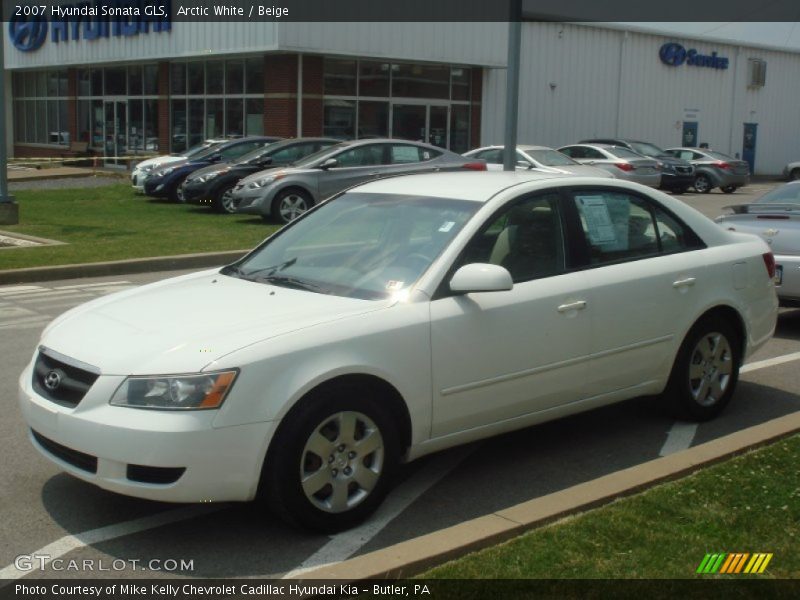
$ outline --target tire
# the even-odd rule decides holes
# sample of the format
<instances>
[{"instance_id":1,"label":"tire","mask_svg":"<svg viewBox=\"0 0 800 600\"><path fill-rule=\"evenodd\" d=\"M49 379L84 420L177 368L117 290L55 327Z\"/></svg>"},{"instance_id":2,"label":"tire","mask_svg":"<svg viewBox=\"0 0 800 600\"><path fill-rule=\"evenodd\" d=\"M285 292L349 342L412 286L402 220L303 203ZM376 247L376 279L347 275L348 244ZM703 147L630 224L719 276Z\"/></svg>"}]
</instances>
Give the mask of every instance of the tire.
<instances>
[{"instance_id":1,"label":"tire","mask_svg":"<svg viewBox=\"0 0 800 600\"><path fill-rule=\"evenodd\" d=\"M235 211L231 194L235 184L228 184L230 185L225 185L219 189L212 200L212 209L216 212L222 214L233 214Z\"/></svg>"},{"instance_id":2,"label":"tire","mask_svg":"<svg viewBox=\"0 0 800 600\"><path fill-rule=\"evenodd\" d=\"M185 203L186 201L181 187L185 180L185 177L179 179L170 191L168 196L170 200L174 202L181 203Z\"/></svg>"},{"instance_id":3,"label":"tire","mask_svg":"<svg viewBox=\"0 0 800 600\"><path fill-rule=\"evenodd\" d=\"M790 172L789 179L792 180L796 180L800 179L800 168L795 168Z\"/></svg>"},{"instance_id":4,"label":"tire","mask_svg":"<svg viewBox=\"0 0 800 600\"><path fill-rule=\"evenodd\" d=\"M280 191L273 201L271 208L271 213L274 219L281 223L285 224L290 222L312 207L313 202L309 194L303 190L294 188Z\"/></svg>"},{"instance_id":5,"label":"tire","mask_svg":"<svg viewBox=\"0 0 800 600\"><path fill-rule=\"evenodd\" d=\"M285 417L271 443L261 476L260 491L272 511L287 522L321 532L335 532L351 527L362 521L378 507L388 491L391 478L399 459L399 439L392 415L367 387L342 385L319 391L308 397Z\"/></svg>"},{"instance_id":6,"label":"tire","mask_svg":"<svg viewBox=\"0 0 800 600\"><path fill-rule=\"evenodd\" d=\"M741 340L732 326L722 318L713 316L701 320L689 331L678 353L664 394L665 398L679 418L697 421L708 421L721 413L730 401L737 383L741 361Z\"/></svg>"},{"instance_id":7,"label":"tire","mask_svg":"<svg viewBox=\"0 0 800 600\"><path fill-rule=\"evenodd\" d=\"M699 193L708 194L714 186L708 176L704 174L698 174L695 179L693 187Z\"/></svg>"},{"instance_id":8,"label":"tire","mask_svg":"<svg viewBox=\"0 0 800 600\"><path fill-rule=\"evenodd\" d=\"M722 192L726 194L730 194L735 192L737 188L737 186L731 185L727 186L724 186L720 188Z\"/></svg>"}]
</instances>

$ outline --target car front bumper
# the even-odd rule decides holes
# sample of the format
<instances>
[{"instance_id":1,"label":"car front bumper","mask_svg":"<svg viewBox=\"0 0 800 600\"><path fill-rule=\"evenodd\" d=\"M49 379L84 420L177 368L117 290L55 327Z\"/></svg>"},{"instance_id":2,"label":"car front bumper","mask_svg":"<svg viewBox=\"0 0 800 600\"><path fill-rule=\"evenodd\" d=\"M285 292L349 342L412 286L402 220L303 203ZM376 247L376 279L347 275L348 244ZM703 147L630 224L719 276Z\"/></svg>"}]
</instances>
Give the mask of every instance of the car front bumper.
<instances>
[{"instance_id":1,"label":"car front bumper","mask_svg":"<svg viewBox=\"0 0 800 600\"><path fill-rule=\"evenodd\" d=\"M268 217L271 211L270 206L271 202L263 195L263 191L248 191L242 190L238 191L234 190L232 197L233 206L236 213L247 214L262 215Z\"/></svg>"},{"instance_id":2,"label":"car front bumper","mask_svg":"<svg viewBox=\"0 0 800 600\"><path fill-rule=\"evenodd\" d=\"M265 422L226 427L212 426L218 411L155 411L112 406L107 401L125 377L101 375L75 408L64 407L37 394L31 386L31 364L21 375L19 386L19 405L29 428L29 438L39 452L66 472L104 489L131 496L166 502L201 502L246 501L255 497L267 443L274 431L274 422ZM147 473L148 480L185 469L176 479L166 483L142 482L141 472ZM139 470L130 471L131 464Z\"/></svg>"},{"instance_id":3,"label":"car front bumper","mask_svg":"<svg viewBox=\"0 0 800 600\"><path fill-rule=\"evenodd\" d=\"M780 284L776 284L776 291L780 302L782 306L787 306L800 307L800 256L794 255L785 255L775 254L776 267L781 267L782 275Z\"/></svg>"},{"instance_id":4,"label":"car front bumper","mask_svg":"<svg viewBox=\"0 0 800 600\"><path fill-rule=\"evenodd\" d=\"M191 182L187 180L183 182L182 187L185 201L187 202L196 204L207 203L202 201L212 198L212 190L210 184L203 182Z\"/></svg>"},{"instance_id":5,"label":"car front bumper","mask_svg":"<svg viewBox=\"0 0 800 600\"><path fill-rule=\"evenodd\" d=\"M669 190L676 189L683 189L691 187L693 185L695 176L694 172L686 174L662 172L660 188Z\"/></svg>"},{"instance_id":6,"label":"car front bumper","mask_svg":"<svg viewBox=\"0 0 800 600\"><path fill-rule=\"evenodd\" d=\"M133 189L135 193L140 194L145 194L145 182L147 178L147 174L140 171L134 170L131 175L131 184Z\"/></svg>"}]
</instances>

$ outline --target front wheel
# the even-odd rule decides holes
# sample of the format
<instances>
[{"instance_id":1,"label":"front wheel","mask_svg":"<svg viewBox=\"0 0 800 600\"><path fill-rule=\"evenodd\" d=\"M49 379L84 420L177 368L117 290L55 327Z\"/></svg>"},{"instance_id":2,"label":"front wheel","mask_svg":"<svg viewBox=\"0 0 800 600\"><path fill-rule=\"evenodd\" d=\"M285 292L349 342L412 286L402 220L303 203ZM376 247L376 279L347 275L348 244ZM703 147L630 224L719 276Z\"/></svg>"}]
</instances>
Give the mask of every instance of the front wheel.
<instances>
[{"instance_id":1,"label":"front wheel","mask_svg":"<svg viewBox=\"0 0 800 600\"><path fill-rule=\"evenodd\" d=\"M183 188L183 184L185 180L185 176L177 181L171 190L169 194L169 199L175 202L181 203L185 203L186 201Z\"/></svg>"},{"instance_id":2,"label":"front wheel","mask_svg":"<svg viewBox=\"0 0 800 600\"><path fill-rule=\"evenodd\" d=\"M697 421L706 421L718 415L730 401L736 387L741 361L740 341L737 332L724 320L717 317L711 317L698 322L687 335L677 355L664 396L681 418Z\"/></svg>"},{"instance_id":3,"label":"front wheel","mask_svg":"<svg viewBox=\"0 0 800 600\"><path fill-rule=\"evenodd\" d=\"M696 176L693 188L699 193L706 194L710 192L713 187L711 180L705 174L700 174Z\"/></svg>"},{"instance_id":4,"label":"front wheel","mask_svg":"<svg viewBox=\"0 0 800 600\"><path fill-rule=\"evenodd\" d=\"M730 194L735 192L737 188L737 186L731 185L727 185L729 186L724 186L719 189L726 194Z\"/></svg>"},{"instance_id":5,"label":"front wheel","mask_svg":"<svg viewBox=\"0 0 800 600\"><path fill-rule=\"evenodd\" d=\"M398 461L399 453L398 437L391 415L380 403L380 398L370 398L369 390L353 387L347 389L329 390L310 398L286 417L271 444L271 449L262 474L261 489L273 511L285 520L312 529L330 533L351 527L363 520L377 508L388 491L390 477Z\"/></svg>"},{"instance_id":6,"label":"front wheel","mask_svg":"<svg viewBox=\"0 0 800 600\"><path fill-rule=\"evenodd\" d=\"M280 222L285 224L291 222L309 209L313 204L312 200L308 193L302 190L294 189L288 189L278 193L272 204L272 215Z\"/></svg>"}]
</instances>

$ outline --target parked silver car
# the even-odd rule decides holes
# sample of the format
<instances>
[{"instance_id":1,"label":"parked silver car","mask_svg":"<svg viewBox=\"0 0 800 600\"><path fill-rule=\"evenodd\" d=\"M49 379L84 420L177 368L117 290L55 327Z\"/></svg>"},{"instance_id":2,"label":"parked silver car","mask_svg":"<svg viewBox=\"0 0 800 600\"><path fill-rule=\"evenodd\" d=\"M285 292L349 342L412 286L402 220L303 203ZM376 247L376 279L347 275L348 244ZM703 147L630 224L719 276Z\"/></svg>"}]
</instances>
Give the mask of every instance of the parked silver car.
<instances>
[{"instance_id":1,"label":"parked silver car","mask_svg":"<svg viewBox=\"0 0 800 600\"><path fill-rule=\"evenodd\" d=\"M725 193L732 193L749 182L750 169L747 162L713 150L683 147L667 149L666 153L690 162L695 166L695 181L693 187L699 193L709 193L713 188L718 187Z\"/></svg>"},{"instance_id":2,"label":"parked silver car","mask_svg":"<svg viewBox=\"0 0 800 600\"><path fill-rule=\"evenodd\" d=\"M786 306L800 307L800 181L794 181L773 189L750 204L743 204L724 207L732 213L714 219L723 227L729 230L755 234L763 238L772 248L776 265L776 289L781 305Z\"/></svg>"},{"instance_id":3,"label":"parked silver car","mask_svg":"<svg viewBox=\"0 0 800 600\"><path fill-rule=\"evenodd\" d=\"M557 149L562 153L585 165L595 166L609 172L616 178L634 182L651 187L658 188L661 181L661 174L658 161L644 156L623 147L606 144L574 144Z\"/></svg>"},{"instance_id":4,"label":"parked silver car","mask_svg":"<svg viewBox=\"0 0 800 600\"><path fill-rule=\"evenodd\" d=\"M560 152L550 147L533 145L517 145L516 162L517 169L535 169L542 172L570 174L583 176L606 177L613 178L614 174L602 169L582 164ZM494 145L480 148L464 153L463 156L470 158L478 158L486 161L488 170L502 170L504 159L504 146Z\"/></svg>"},{"instance_id":5,"label":"parked silver car","mask_svg":"<svg viewBox=\"0 0 800 600\"><path fill-rule=\"evenodd\" d=\"M466 169L486 171L486 162L468 158L429 144L393 139L366 139L345 142L326 148L299 161L290 168L257 172L239 181L232 193L232 204L236 213L254 214L288 223L319 202L345 189L366 181L395 175Z\"/></svg>"}]
</instances>

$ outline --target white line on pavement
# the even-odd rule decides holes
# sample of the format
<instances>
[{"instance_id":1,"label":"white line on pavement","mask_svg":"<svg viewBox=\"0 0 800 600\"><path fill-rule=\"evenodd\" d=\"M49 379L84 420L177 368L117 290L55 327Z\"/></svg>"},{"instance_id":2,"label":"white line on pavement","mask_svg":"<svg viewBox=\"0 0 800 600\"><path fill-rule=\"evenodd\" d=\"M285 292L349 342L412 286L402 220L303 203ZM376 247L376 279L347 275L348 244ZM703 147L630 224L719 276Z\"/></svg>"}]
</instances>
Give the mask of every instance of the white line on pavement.
<instances>
[{"instance_id":1,"label":"white line on pavement","mask_svg":"<svg viewBox=\"0 0 800 600\"><path fill-rule=\"evenodd\" d=\"M296 568L285 574L282 578L293 578L311 570L327 565L342 562L354 554L374 537L418 498L455 468L468 456L477 449L478 443L452 450L431 459L429 463L390 493L389 497L373 516L365 523L353 529L331 536L330 541L325 544Z\"/></svg>"},{"instance_id":2,"label":"white line on pavement","mask_svg":"<svg viewBox=\"0 0 800 600\"><path fill-rule=\"evenodd\" d=\"M39 286L32 285L30 286L17 286L4 288L0 288L0 296L9 294L28 293L32 291L46 289Z\"/></svg>"},{"instance_id":3,"label":"white line on pavement","mask_svg":"<svg viewBox=\"0 0 800 600\"><path fill-rule=\"evenodd\" d=\"M114 287L126 285L134 285L128 281L112 281L108 282L104 282L87 284L88 283L54 287L53 289L65 290L70 289L80 289L98 287Z\"/></svg>"},{"instance_id":4,"label":"white line on pavement","mask_svg":"<svg viewBox=\"0 0 800 600\"><path fill-rule=\"evenodd\" d=\"M698 425L677 421L667 434L667 438L659 453L660 456L665 456L683 450L688 449L692 444ZM744 374L749 372L797 360L800 360L800 352L796 352L747 364L740 368L740 374Z\"/></svg>"},{"instance_id":5,"label":"white line on pavement","mask_svg":"<svg viewBox=\"0 0 800 600\"><path fill-rule=\"evenodd\" d=\"M203 515L220 510L221 506L209 505L193 505L186 507L162 512L157 514L99 528L72 535L68 535L31 553L39 557L48 556L47 562L60 557L72 551L88 545L96 544L129 535ZM18 579L30 574L30 570L19 570L14 563L0 569L0 579Z\"/></svg>"}]
</instances>

